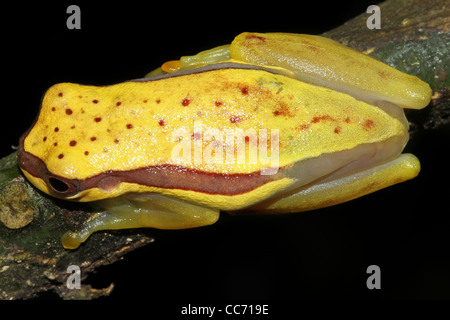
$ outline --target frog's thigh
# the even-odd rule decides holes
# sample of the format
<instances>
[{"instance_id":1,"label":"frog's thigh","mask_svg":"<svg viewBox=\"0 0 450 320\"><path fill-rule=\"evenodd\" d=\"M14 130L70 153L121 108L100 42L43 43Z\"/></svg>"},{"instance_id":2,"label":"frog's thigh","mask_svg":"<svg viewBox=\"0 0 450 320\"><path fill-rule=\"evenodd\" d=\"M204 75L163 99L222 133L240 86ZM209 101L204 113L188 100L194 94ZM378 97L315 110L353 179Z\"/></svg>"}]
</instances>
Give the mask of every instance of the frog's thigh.
<instances>
[{"instance_id":1,"label":"frog's thigh","mask_svg":"<svg viewBox=\"0 0 450 320\"><path fill-rule=\"evenodd\" d=\"M63 244L65 248L76 248L83 242L93 233L100 230L125 229L129 228L150 227L162 229L181 229L197 227L213 224L219 219L219 210L198 206L184 201L155 194L143 196L132 198L133 199L123 197L108 199L99 201L99 204L105 208L106 212L86 223L81 230L74 232L67 232L63 237Z\"/></svg>"},{"instance_id":2,"label":"frog's thigh","mask_svg":"<svg viewBox=\"0 0 450 320\"><path fill-rule=\"evenodd\" d=\"M334 205L354 199L392 185L414 178L420 172L420 164L418 159L412 154L402 154L397 158L389 162L355 174L347 177L324 183L315 185L265 206L263 210L267 210L274 213L293 212L297 212L311 210Z\"/></svg>"}]
</instances>

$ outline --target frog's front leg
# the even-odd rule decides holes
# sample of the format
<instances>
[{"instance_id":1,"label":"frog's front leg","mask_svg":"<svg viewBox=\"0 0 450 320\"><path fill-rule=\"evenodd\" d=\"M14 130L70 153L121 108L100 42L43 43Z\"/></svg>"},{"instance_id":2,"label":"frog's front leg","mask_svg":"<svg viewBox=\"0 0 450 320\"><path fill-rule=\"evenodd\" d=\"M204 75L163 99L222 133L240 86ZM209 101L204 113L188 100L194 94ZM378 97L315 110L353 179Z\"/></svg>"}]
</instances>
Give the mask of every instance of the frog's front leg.
<instances>
[{"instance_id":1,"label":"frog's front leg","mask_svg":"<svg viewBox=\"0 0 450 320\"><path fill-rule=\"evenodd\" d=\"M86 223L80 231L70 231L64 234L62 238L63 246L67 249L75 249L93 233L102 230L113 230L130 228L151 227L161 229L181 229L197 227L213 224L219 219L219 210L198 206L182 200L172 198L157 194L148 194L123 197L119 197L98 201L98 204L107 210L99 216L94 218Z\"/></svg>"}]
</instances>

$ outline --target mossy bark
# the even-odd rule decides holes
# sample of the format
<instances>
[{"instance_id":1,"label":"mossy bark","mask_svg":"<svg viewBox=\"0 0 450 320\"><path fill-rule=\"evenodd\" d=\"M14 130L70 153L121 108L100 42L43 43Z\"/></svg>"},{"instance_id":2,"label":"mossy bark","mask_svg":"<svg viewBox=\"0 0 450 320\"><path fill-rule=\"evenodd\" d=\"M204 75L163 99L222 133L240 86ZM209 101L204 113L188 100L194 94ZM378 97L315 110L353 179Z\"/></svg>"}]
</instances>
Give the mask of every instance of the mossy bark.
<instances>
[{"instance_id":1,"label":"mossy bark","mask_svg":"<svg viewBox=\"0 0 450 320\"><path fill-rule=\"evenodd\" d=\"M88 219L92 213L89 207L58 201L44 195L29 184L18 170L16 152L0 160L0 244L0 299L30 299L43 292L51 290L66 299L91 299L111 293L113 285L103 289L96 289L84 284L80 290L68 289L66 283L69 276L66 269L71 265L78 265L81 269L81 280L86 279L97 267L115 262L128 252L154 241L146 233L129 232L99 232L90 237L79 249L73 251L64 249L61 244L60 237L66 230L75 229ZM417 76L430 84L434 93L431 105L422 110L408 112L412 133L427 130L450 130L450 106L449 91L450 77L446 74L450 71L449 50L450 12L446 5L446 0L423 1L415 0L391 0L380 4L381 12L381 29L368 32L366 24L368 14L364 13L341 26L324 34L324 35L372 56L400 70Z\"/></svg>"}]
</instances>

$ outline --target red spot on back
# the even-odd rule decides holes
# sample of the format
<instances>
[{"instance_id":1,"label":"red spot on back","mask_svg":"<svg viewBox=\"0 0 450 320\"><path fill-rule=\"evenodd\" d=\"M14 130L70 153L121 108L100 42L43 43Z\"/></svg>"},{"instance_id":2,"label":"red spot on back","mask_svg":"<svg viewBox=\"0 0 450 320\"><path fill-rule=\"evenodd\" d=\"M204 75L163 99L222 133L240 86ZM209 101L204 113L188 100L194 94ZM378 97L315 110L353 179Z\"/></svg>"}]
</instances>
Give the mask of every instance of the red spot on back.
<instances>
[{"instance_id":1,"label":"red spot on back","mask_svg":"<svg viewBox=\"0 0 450 320\"><path fill-rule=\"evenodd\" d=\"M158 123L160 126L164 126L165 124L165 120L164 119L160 119L158 122Z\"/></svg>"},{"instance_id":2,"label":"red spot on back","mask_svg":"<svg viewBox=\"0 0 450 320\"><path fill-rule=\"evenodd\" d=\"M61 93L60 91L58 94L59 97L62 97L63 95L62 91Z\"/></svg>"},{"instance_id":3,"label":"red spot on back","mask_svg":"<svg viewBox=\"0 0 450 320\"><path fill-rule=\"evenodd\" d=\"M216 102L215 100L215 105L218 107L222 105L222 102L218 100Z\"/></svg>"},{"instance_id":4,"label":"red spot on back","mask_svg":"<svg viewBox=\"0 0 450 320\"><path fill-rule=\"evenodd\" d=\"M59 154L58 157L60 159L62 159L64 156L64 154Z\"/></svg>"},{"instance_id":5,"label":"red spot on back","mask_svg":"<svg viewBox=\"0 0 450 320\"><path fill-rule=\"evenodd\" d=\"M338 126L334 129L334 133L339 134L341 132L341 128L342 127Z\"/></svg>"},{"instance_id":6,"label":"red spot on back","mask_svg":"<svg viewBox=\"0 0 450 320\"><path fill-rule=\"evenodd\" d=\"M283 103L280 103L277 107L277 109L272 113L276 116L287 116L291 117L295 116L295 115L291 113L291 111L287 105Z\"/></svg>"},{"instance_id":7,"label":"red spot on back","mask_svg":"<svg viewBox=\"0 0 450 320\"><path fill-rule=\"evenodd\" d=\"M47 139L46 135L43 139L44 143Z\"/></svg>"},{"instance_id":8,"label":"red spot on back","mask_svg":"<svg viewBox=\"0 0 450 320\"><path fill-rule=\"evenodd\" d=\"M97 117L95 118L94 119L95 122L99 122L103 119L101 117Z\"/></svg>"},{"instance_id":9,"label":"red spot on back","mask_svg":"<svg viewBox=\"0 0 450 320\"><path fill-rule=\"evenodd\" d=\"M307 48L311 51L318 53L322 52L320 51L322 50L318 47L314 45L310 44L311 45L307 45Z\"/></svg>"},{"instance_id":10,"label":"red spot on back","mask_svg":"<svg viewBox=\"0 0 450 320\"><path fill-rule=\"evenodd\" d=\"M160 98L159 100L158 98L155 102L158 104L161 102Z\"/></svg>"},{"instance_id":11,"label":"red spot on back","mask_svg":"<svg viewBox=\"0 0 450 320\"><path fill-rule=\"evenodd\" d=\"M57 128L56 126L54 129L54 132L58 132L59 130L58 126Z\"/></svg>"},{"instance_id":12,"label":"red spot on back","mask_svg":"<svg viewBox=\"0 0 450 320\"><path fill-rule=\"evenodd\" d=\"M247 95L248 93L248 88L246 87L242 88L241 89L242 94Z\"/></svg>"},{"instance_id":13,"label":"red spot on back","mask_svg":"<svg viewBox=\"0 0 450 320\"><path fill-rule=\"evenodd\" d=\"M389 74L384 71L379 71L378 74L381 78L386 79L388 79L389 75Z\"/></svg>"},{"instance_id":14,"label":"red spot on back","mask_svg":"<svg viewBox=\"0 0 450 320\"><path fill-rule=\"evenodd\" d=\"M92 100L93 103L96 104L99 102L97 99Z\"/></svg>"},{"instance_id":15,"label":"red spot on back","mask_svg":"<svg viewBox=\"0 0 450 320\"><path fill-rule=\"evenodd\" d=\"M86 155L89 155L89 153L90 152L86 151L85 150L84 155L88 156Z\"/></svg>"},{"instance_id":16,"label":"red spot on back","mask_svg":"<svg viewBox=\"0 0 450 320\"><path fill-rule=\"evenodd\" d=\"M234 115L230 117L229 120L231 123L237 123L241 121L241 118L238 116Z\"/></svg>"},{"instance_id":17,"label":"red spot on back","mask_svg":"<svg viewBox=\"0 0 450 320\"><path fill-rule=\"evenodd\" d=\"M300 125L299 129L300 131L304 131L308 129L309 127L309 125L307 124L303 124L301 125Z\"/></svg>"},{"instance_id":18,"label":"red spot on back","mask_svg":"<svg viewBox=\"0 0 450 320\"><path fill-rule=\"evenodd\" d=\"M121 104L120 100L119 102L116 103L116 106L120 106Z\"/></svg>"},{"instance_id":19,"label":"red spot on back","mask_svg":"<svg viewBox=\"0 0 450 320\"><path fill-rule=\"evenodd\" d=\"M132 129L133 127L133 125L131 124L127 124L126 127L128 129Z\"/></svg>"},{"instance_id":20,"label":"red spot on back","mask_svg":"<svg viewBox=\"0 0 450 320\"><path fill-rule=\"evenodd\" d=\"M73 147L74 146L78 143L74 140L73 140L71 141L70 141L69 145Z\"/></svg>"},{"instance_id":21,"label":"red spot on back","mask_svg":"<svg viewBox=\"0 0 450 320\"><path fill-rule=\"evenodd\" d=\"M66 109L66 111L65 111L67 115L70 115L74 112L70 109Z\"/></svg>"},{"instance_id":22,"label":"red spot on back","mask_svg":"<svg viewBox=\"0 0 450 320\"><path fill-rule=\"evenodd\" d=\"M362 125L365 130L369 130L375 126L375 122L374 124L373 120L369 119L367 119Z\"/></svg>"},{"instance_id":23,"label":"red spot on back","mask_svg":"<svg viewBox=\"0 0 450 320\"><path fill-rule=\"evenodd\" d=\"M90 138L91 141L95 141L97 138L94 136Z\"/></svg>"},{"instance_id":24,"label":"red spot on back","mask_svg":"<svg viewBox=\"0 0 450 320\"><path fill-rule=\"evenodd\" d=\"M246 39L256 39L262 41L260 42L265 42L266 38L262 37L263 36L252 35L248 35L247 34Z\"/></svg>"},{"instance_id":25,"label":"red spot on back","mask_svg":"<svg viewBox=\"0 0 450 320\"><path fill-rule=\"evenodd\" d=\"M321 121L326 120L334 121L334 120L331 116L327 115L322 115L324 116L313 117L311 121L311 123L317 123Z\"/></svg>"},{"instance_id":26,"label":"red spot on back","mask_svg":"<svg viewBox=\"0 0 450 320\"><path fill-rule=\"evenodd\" d=\"M343 120L347 123L350 123L350 118L348 117Z\"/></svg>"},{"instance_id":27,"label":"red spot on back","mask_svg":"<svg viewBox=\"0 0 450 320\"><path fill-rule=\"evenodd\" d=\"M190 100L187 98L186 98L182 100L181 104L184 106L188 106L190 104Z\"/></svg>"}]
</instances>

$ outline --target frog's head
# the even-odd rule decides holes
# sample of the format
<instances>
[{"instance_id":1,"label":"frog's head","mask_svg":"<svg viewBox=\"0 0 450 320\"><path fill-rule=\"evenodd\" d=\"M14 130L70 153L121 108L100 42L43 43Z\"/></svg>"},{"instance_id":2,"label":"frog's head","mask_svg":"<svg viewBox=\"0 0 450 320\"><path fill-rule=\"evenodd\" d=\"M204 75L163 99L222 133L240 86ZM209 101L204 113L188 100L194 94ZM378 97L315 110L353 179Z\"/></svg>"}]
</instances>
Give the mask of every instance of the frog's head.
<instances>
[{"instance_id":1,"label":"frog's head","mask_svg":"<svg viewBox=\"0 0 450 320\"><path fill-rule=\"evenodd\" d=\"M133 134L134 125L127 116L127 109L119 108L121 104L129 102L125 100L118 100L111 96L111 91L109 87L100 87L86 86L70 83L60 83L49 88L42 99L40 113L30 128L20 137L18 152L19 165L26 176L35 186L46 193L59 198L71 200L84 201L97 200L98 198L114 196L113 192L120 184L122 177L108 174L115 169L127 169L127 162L123 156L116 160L115 155L121 154L131 158L130 148L134 148L125 142L130 139L138 139ZM91 194L97 190L97 195Z\"/></svg>"},{"instance_id":2,"label":"frog's head","mask_svg":"<svg viewBox=\"0 0 450 320\"><path fill-rule=\"evenodd\" d=\"M82 127L90 127L87 123L83 124L80 120L81 115L85 113L87 109L75 109L76 101L73 99L79 85L68 83L62 83L53 86L47 91L42 100L40 113L30 128L21 137L19 141L18 156L20 167L28 179L38 188L46 193L59 198L68 199L75 197L83 188L82 183L76 177L78 169L76 164L81 155L76 156L73 150L80 146L82 139ZM78 91L78 100L82 100L84 92ZM64 161L69 154L72 158L71 162Z\"/></svg>"}]
</instances>

